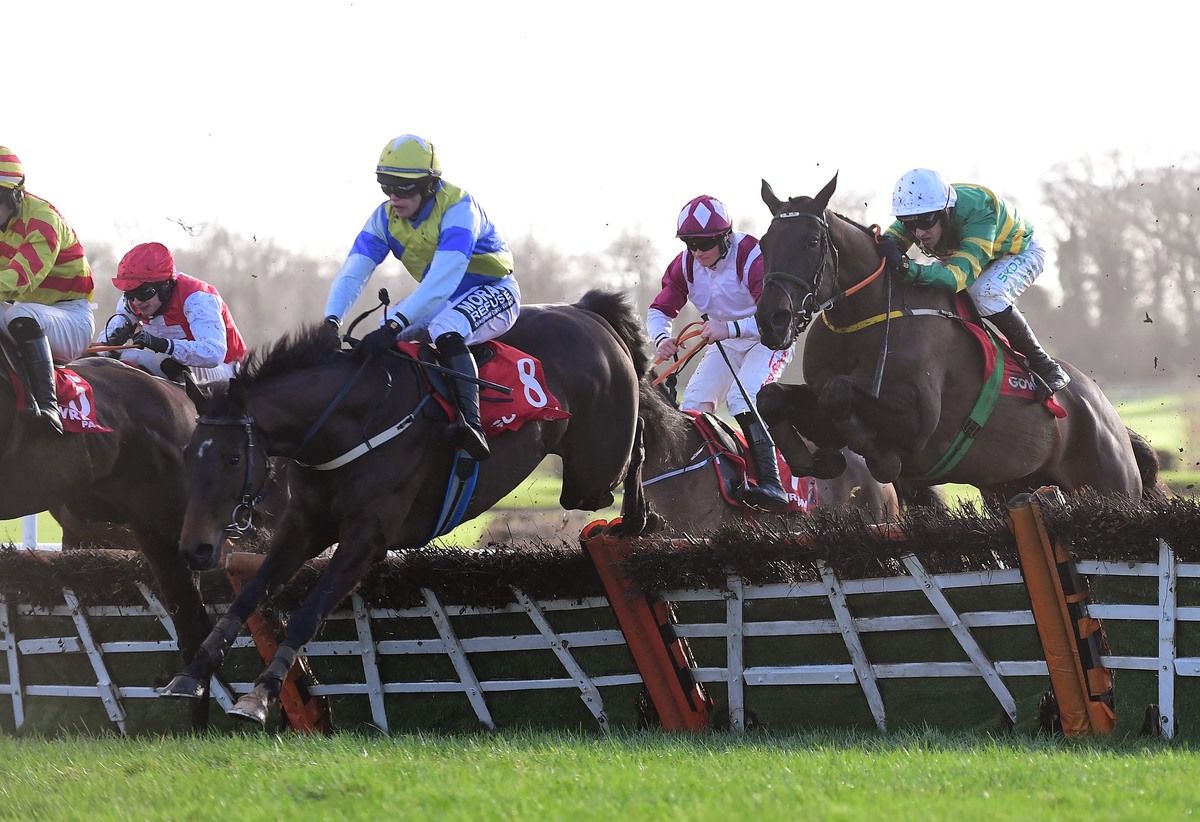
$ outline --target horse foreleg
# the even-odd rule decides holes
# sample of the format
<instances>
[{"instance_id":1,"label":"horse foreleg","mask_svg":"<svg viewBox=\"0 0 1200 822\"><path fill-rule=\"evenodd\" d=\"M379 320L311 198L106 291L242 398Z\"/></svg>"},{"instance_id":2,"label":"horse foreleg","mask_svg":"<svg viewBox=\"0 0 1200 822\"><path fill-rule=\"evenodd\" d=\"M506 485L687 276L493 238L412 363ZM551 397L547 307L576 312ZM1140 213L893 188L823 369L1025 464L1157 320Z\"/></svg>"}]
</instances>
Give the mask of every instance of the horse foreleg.
<instances>
[{"instance_id":1,"label":"horse foreleg","mask_svg":"<svg viewBox=\"0 0 1200 822\"><path fill-rule=\"evenodd\" d=\"M310 555L301 552L281 549L289 543L276 541L259 568L234 600L226 614L212 628L181 673L175 676L159 693L163 696L197 699L204 696L212 675L220 668L230 647L240 633L246 621L276 585L292 576ZM287 528L280 535L286 536Z\"/></svg>"},{"instance_id":2,"label":"horse foreleg","mask_svg":"<svg viewBox=\"0 0 1200 822\"><path fill-rule=\"evenodd\" d=\"M386 550L380 546L387 544L380 533L348 538L344 535L326 568L299 608L290 615L285 636L265 670L256 680L251 690L239 699L228 715L265 725L271 705L277 700L285 679L292 667L300 648L314 637L320 625L360 582L374 564L385 556ZM396 511L401 520L406 511Z\"/></svg>"},{"instance_id":3,"label":"horse foreleg","mask_svg":"<svg viewBox=\"0 0 1200 822\"><path fill-rule=\"evenodd\" d=\"M783 456L794 476L812 476L822 479L837 478L845 469L845 461L840 452L842 438L821 409L812 386L772 383L761 388L757 398L757 407L776 447ZM810 449L805 436L818 446L815 452Z\"/></svg>"},{"instance_id":4,"label":"horse foreleg","mask_svg":"<svg viewBox=\"0 0 1200 822\"><path fill-rule=\"evenodd\" d=\"M199 652L204 638L213 627L192 575L179 554L176 540L135 529L136 539L164 597L166 606L175 626L179 649L185 660L191 660ZM191 724L194 731L207 728L209 711L208 689L210 680L206 678L191 689L197 699L191 711Z\"/></svg>"},{"instance_id":5,"label":"horse foreleg","mask_svg":"<svg viewBox=\"0 0 1200 822\"><path fill-rule=\"evenodd\" d=\"M841 376L830 380L823 388L819 398L819 406L831 420L850 448L864 457L871 475L880 483L890 483L899 477L902 465L899 453L894 449L882 444L873 429L865 423L858 410L859 392L852 377Z\"/></svg>"}]
</instances>

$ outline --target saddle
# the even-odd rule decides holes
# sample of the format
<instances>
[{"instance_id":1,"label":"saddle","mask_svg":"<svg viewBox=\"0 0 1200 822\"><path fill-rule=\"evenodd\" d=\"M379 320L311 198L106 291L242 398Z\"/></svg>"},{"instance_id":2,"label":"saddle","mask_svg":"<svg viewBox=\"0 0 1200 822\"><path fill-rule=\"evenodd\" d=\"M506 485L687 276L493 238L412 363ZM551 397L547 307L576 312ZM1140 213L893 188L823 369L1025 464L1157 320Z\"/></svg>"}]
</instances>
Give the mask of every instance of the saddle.
<instances>
[{"instance_id":1,"label":"saddle","mask_svg":"<svg viewBox=\"0 0 1200 822\"><path fill-rule=\"evenodd\" d=\"M956 316L979 344L984 359L983 378L986 382L993 374L998 365L1003 369L998 394L1026 399L1033 402L1037 401L1037 382L1023 353L1016 351L1002 334L985 326L972 300L964 293L959 292L955 300ZM1057 418L1065 418L1068 412L1051 396L1039 403Z\"/></svg>"},{"instance_id":2,"label":"saddle","mask_svg":"<svg viewBox=\"0 0 1200 822\"><path fill-rule=\"evenodd\" d=\"M85 379L73 370L57 364L54 369L56 395L64 433L107 433L113 431L99 422L96 416L96 407L91 386ZM6 329L0 326L0 363L15 395L15 406L19 416L27 409L32 390L26 370L22 365L17 343Z\"/></svg>"},{"instance_id":3,"label":"saddle","mask_svg":"<svg viewBox=\"0 0 1200 822\"><path fill-rule=\"evenodd\" d=\"M686 411L708 450L717 478L721 496L731 506L748 510L752 510L741 501L739 490L747 485L748 478L757 480L753 460L749 455L744 435L713 414L690 411ZM789 497L789 512L807 513L818 504L816 483L812 477L794 477L783 459L776 453L783 488Z\"/></svg>"}]
</instances>

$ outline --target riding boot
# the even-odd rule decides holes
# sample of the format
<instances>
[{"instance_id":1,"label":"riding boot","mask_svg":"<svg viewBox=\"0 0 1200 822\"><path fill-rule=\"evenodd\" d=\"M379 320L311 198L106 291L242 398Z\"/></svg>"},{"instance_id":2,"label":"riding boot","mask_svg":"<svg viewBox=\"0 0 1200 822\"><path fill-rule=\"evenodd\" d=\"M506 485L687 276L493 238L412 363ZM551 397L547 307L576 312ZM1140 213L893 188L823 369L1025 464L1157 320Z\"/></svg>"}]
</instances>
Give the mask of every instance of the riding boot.
<instances>
[{"instance_id":1,"label":"riding boot","mask_svg":"<svg viewBox=\"0 0 1200 822\"><path fill-rule=\"evenodd\" d=\"M1025 318L1015 306L1011 306L1003 311L986 317L997 329L1007 337L1011 346L1026 356L1029 367L1044 385L1044 391L1037 392L1040 399L1044 399L1065 387L1070 381L1070 377L1061 367L1041 346L1027 322Z\"/></svg>"},{"instance_id":2,"label":"riding boot","mask_svg":"<svg viewBox=\"0 0 1200 822\"><path fill-rule=\"evenodd\" d=\"M29 413L48 434L63 435L63 428L56 396L54 368L49 342L42 328L33 318L21 317L10 323L9 329L17 343L21 361L30 385Z\"/></svg>"},{"instance_id":3,"label":"riding boot","mask_svg":"<svg viewBox=\"0 0 1200 822\"><path fill-rule=\"evenodd\" d=\"M454 379L451 375L449 382L453 387L459 418L448 425L447 433L452 444L466 451L471 458L477 461L486 460L490 455L490 449L481 425L478 382ZM474 358L460 334L450 332L439 336L436 342L439 358L444 366L466 376L478 379L478 371Z\"/></svg>"},{"instance_id":4,"label":"riding boot","mask_svg":"<svg viewBox=\"0 0 1200 822\"><path fill-rule=\"evenodd\" d=\"M758 509L775 512L786 511L789 506L789 499L782 487L776 456L775 447L762 425L753 413L745 412L735 417L746 437L748 448L757 470L758 484L754 486L747 485L742 494L742 499L746 504Z\"/></svg>"}]
</instances>

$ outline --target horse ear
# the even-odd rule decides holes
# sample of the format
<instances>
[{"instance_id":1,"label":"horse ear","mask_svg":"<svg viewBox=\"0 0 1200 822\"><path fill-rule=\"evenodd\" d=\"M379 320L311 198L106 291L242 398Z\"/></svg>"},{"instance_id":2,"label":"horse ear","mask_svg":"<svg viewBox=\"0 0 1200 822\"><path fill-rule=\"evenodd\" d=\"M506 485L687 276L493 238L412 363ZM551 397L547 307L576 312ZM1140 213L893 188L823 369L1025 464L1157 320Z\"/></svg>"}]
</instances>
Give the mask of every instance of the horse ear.
<instances>
[{"instance_id":1,"label":"horse ear","mask_svg":"<svg viewBox=\"0 0 1200 822\"><path fill-rule=\"evenodd\" d=\"M233 416L244 416L246 405L246 394L241 382L236 376L228 382L228 392L227 396Z\"/></svg>"},{"instance_id":2,"label":"horse ear","mask_svg":"<svg viewBox=\"0 0 1200 822\"><path fill-rule=\"evenodd\" d=\"M193 403L196 408L198 413L203 413L203 406L207 403L210 398L209 394L191 378L190 373L185 372L186 374L184 381L186 394Z\"/></svg>"},{"instance_id":3,"label":"horse ear","mask_svg":"<svg viewBox=\"0 0 1200 822\"><path fill-rule=\"evenodd\" d=\"M832 178L820 192L814 197L814 203L820 207L822 212L826 209L831 198L836 189L838 173L836 171Z\"/></svg>"},{"instance_id":4,"label":"horse ear","mask_svg":"<svg viewBox=\"0 0 1200 822\"><path fill-rule=\"evenodd\" d=\"M777 214L780 210L783 203L775 194L769 183L764 179L762 179L761 195L763 200L773 215Z\"/></svg>"}]
</instances>

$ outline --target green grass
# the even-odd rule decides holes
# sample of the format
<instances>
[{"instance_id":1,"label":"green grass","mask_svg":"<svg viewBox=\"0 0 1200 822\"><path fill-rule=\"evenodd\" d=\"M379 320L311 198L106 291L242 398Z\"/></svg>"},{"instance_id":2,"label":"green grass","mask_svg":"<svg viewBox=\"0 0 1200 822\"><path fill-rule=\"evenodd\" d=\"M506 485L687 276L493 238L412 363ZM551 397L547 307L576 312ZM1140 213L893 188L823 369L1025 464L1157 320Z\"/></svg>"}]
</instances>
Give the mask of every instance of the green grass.
<instances>
[{"instance_id":1,"label":"green grass","mask_svg":"<svg viewBox=\"0 0 1200 822\"><path fill-rule=\"evenodd\" d=\"M62 528L54 518L47 512L42 512L38 514L37 525L37 540L42 543L62 543ZM23 532L23 524L21 519L0 521L0 544L13 543L17 545L21 544Z\"/></svg>"},{"instance_id":2,"label":"green grass","mask_svg":"<svg viewBox=\"0 0 1200 822\"><path fill-rule=\"evenodd\" d=\"M673 736L621 733L606 737L577 734L520 732L503 734L300 737L241 736L120 739L0 740L0 818L69 820L170 818L305 819L598 819L877 818L883 811L889 819L1177 818L1194 812L1194 780L1200 761L1195 750L1133 740L1066 740L1009 736L985 737L918 732L889 735L838 733Z\"/></svg>"}]
</instances>

